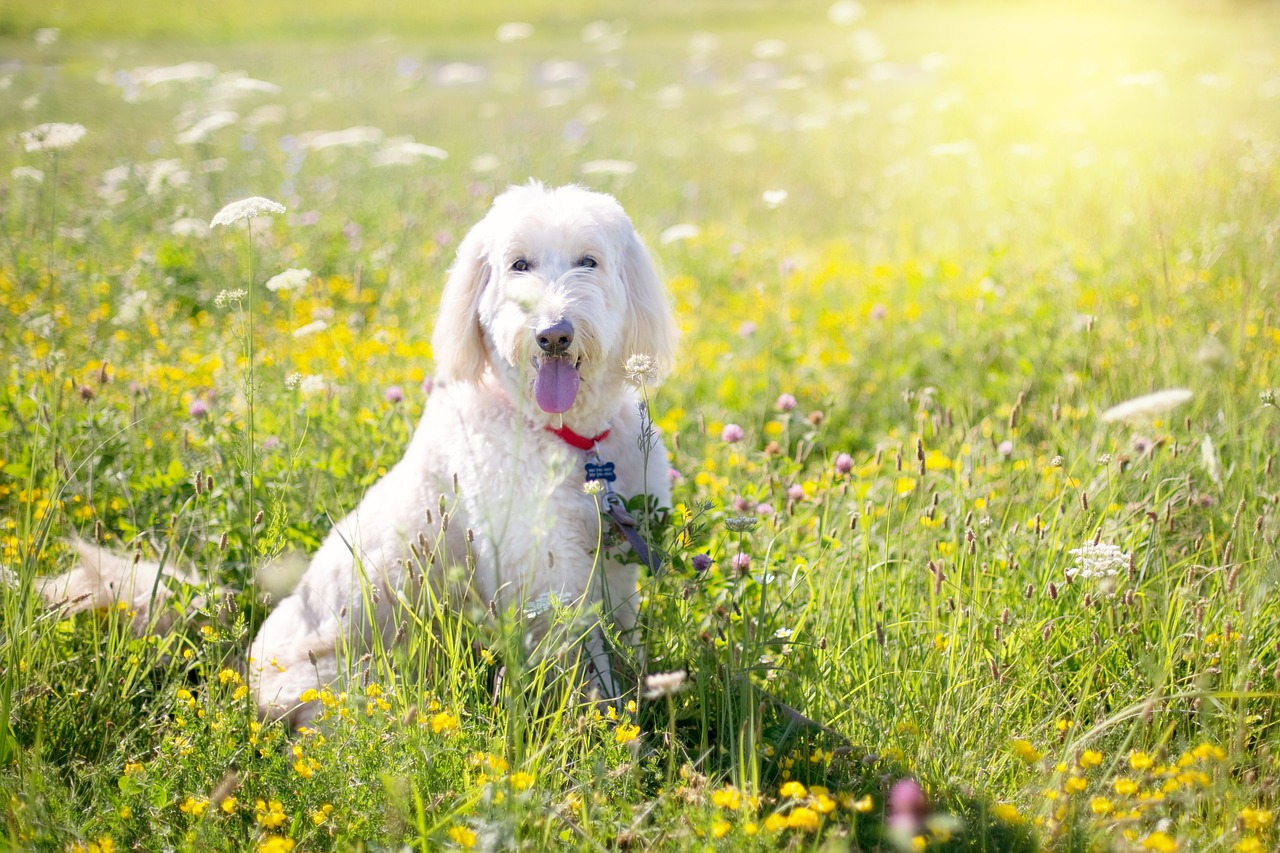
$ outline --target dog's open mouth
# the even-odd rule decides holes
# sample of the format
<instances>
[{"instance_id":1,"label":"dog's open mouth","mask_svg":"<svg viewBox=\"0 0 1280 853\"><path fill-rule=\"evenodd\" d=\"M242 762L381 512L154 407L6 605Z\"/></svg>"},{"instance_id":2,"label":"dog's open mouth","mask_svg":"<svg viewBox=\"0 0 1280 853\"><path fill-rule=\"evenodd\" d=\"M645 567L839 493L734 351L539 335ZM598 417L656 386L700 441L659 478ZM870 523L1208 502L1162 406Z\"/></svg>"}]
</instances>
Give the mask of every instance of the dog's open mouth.
<instances>
[{"instance_id":1,"label":"dog's open mouth","mask_svg":"<svg viewBox=\"0 0 1280 853\"><path fill-rule=\"evenodd\" d=\"M579 386L579 375L577 362L568 356L544 357L534 363L537 369L533 388L535 400L540 408L546 412L556 414L565 412L574 404Z\"/></svg>"}]
</instances>

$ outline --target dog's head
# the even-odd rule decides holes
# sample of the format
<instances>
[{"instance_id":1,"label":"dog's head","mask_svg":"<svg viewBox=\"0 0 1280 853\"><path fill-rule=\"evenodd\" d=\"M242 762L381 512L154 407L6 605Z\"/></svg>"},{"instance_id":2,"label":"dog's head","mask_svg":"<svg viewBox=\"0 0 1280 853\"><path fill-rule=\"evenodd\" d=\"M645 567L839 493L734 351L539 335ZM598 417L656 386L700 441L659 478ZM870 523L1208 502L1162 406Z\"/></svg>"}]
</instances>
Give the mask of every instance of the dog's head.
<instances>
[{"instance_id":1,"label":"dog's head","mask_svg":"<svg viewBox=\"0 0 1280 853\"><path fill-rule=\"evenodd\" d=\"M625 361L633 354L651 355L658 367L657 382L670 366L674 353L676 332L666 294L650 256L620 205L610 196L573 186L548 189L534 182L506 190L462 242L444 290L432 342L440 379L478 383L489 369L509 388L528 395L545 413L567 412L579 397L579 385L619 381Z\"/></svg>"}]
</instances>

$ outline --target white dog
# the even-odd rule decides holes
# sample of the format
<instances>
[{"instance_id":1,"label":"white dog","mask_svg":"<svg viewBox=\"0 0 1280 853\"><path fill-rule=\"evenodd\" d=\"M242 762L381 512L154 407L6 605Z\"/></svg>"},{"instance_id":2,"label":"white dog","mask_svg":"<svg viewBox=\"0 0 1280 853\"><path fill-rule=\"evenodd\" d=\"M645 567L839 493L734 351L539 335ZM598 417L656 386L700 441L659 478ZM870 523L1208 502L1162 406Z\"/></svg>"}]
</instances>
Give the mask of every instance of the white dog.
<instances>
[{"instance_id":1,"label":"white dog","mask_svg":"<svg viewBox=\"0 0 1280 853\"><path fill-rule=\"evenodd\" d=\"M602 496L586 488L585 462L613 463L613 489L623 497L647 492L662 506L670 505L666 448L646 431L637 395L628 384L624 366L631 355L651 356L656 383L673 358L676 332L667 297L648 253L621 207L609 196L570 186L550 190L533 183L505 191L462 242L444 290L432 340L438 372L424 412L404 458L370 489L357 508L332 529L293 593L279 602L251 644L248 678L263 715L305 721L316 710L299 702L303 692L343 680L378 624L390 638L415 542L435 549L435 583L448 566L467 567L467 592L498 608L555 595L564 603L601 604L624 636L636 623L637 568L600 555ZM51 601L87 596L82 606L127 600L145 621L158 568L82 547L80 566L43 588ZM595 630L584 644L586 665L604 696L619 696L602 637Z\"/></svg>"}]
</instances>

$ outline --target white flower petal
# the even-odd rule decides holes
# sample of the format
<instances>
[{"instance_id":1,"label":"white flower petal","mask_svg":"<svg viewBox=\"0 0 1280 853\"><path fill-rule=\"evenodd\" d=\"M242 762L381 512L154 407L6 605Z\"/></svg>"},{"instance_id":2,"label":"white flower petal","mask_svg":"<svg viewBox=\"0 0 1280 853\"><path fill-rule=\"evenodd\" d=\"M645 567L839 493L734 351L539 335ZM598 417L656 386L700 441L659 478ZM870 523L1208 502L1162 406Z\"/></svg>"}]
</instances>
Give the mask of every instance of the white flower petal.
<instances>
[{"instance_id":1,"label":"white flower petal","mask_svg":"<svg viewBox=\"0 0 1280 853\"><path fill-rule=\"evenodd\" d=\"M251 197L225 205L211 220L210 226L215 227L229 225L242 221L258 217L285 213L286 208L279 203L263 197Z\"/></svg>"}]
</instances>

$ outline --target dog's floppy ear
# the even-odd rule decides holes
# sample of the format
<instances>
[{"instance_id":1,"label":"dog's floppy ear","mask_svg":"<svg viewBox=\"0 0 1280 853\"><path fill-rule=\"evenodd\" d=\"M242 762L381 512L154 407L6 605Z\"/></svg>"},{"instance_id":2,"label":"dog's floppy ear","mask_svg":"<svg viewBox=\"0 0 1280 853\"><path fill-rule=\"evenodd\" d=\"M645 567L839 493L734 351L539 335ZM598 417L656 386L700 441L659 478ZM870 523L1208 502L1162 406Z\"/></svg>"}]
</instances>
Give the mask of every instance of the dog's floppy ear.
<instances>
[{"instance_id":1,"label":"dog's floppy ear","mask_svg":"<svg viewBox=\"0 0 1280 853\"><path fill-rule=\"evenodd\" d=\"M677 335L675 320L662 279L649 252L628 222L621 258L620 276L625 287L629 310L630 324L624 336L624 359L638 353L653 356L657 362L658 374L655 382L660 382L670 370L674 359Z\"/></svg>"},{"instance_id":2,"label":"dog's floppy ear","mask_svg":"<svg viewBox=\"0 0 1280 853\"><path fill-rule=\"evenodd\" d=\"M438 378L446 381L479 382L489 361L479 317L480 300L492 274L488 261L490 224L487 216L474 226L461 243L443 291L432 338L432 348L436 361Z\"/></svg>"}]
</instances>

